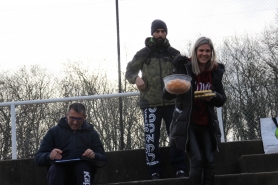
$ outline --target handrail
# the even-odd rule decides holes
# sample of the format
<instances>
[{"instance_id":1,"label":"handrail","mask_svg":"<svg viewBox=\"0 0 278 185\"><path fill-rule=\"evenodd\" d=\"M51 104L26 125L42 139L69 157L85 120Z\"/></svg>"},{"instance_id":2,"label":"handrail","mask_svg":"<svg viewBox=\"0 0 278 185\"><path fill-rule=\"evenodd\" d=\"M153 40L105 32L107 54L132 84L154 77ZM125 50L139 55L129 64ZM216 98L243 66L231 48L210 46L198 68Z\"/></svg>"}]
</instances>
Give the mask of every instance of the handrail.
<instances>
[{"instance_id":1,"label":"handrail","mask_svg":"<svg viewBox=\"0 0 278 185\"><path fill-rule=\"evenodd\" d=\"M139 95L139 92L129 92L127 93L121 93L109 94L97 95L83 96L69 97L52 99L32 100L21 101L7 102L0 103L0 107L6 106L10 106L11 114L11 121L12 125L11 129L12 149L12 159L17 159L17 151L16 132L16 105L38 104L45 103L63 102L79 100L89 100L93 99L110 98L120 97L135 96Z\"/></svg>"},{"instance_id":2,"label":"handrail","mask_svg":"<svg viewBox=\"0 0 278 185\"><path fill-rule=\"evenodd\" d=\"M80 96L71 97L59 98L50 99L34 100L19 101L9 102L4 102L0 103L0 107L9 106L10 106L11 114L11 121L12 125L11 129L12 149L12 159L17 159L17 152L16 131L16 105L38 104L45 103L65 102L69 101L84 100L88 100L106 98L126 97L131 96L136 96L140 94L139 92L129 92L125 93L121 93L107 94L100 95ZM223 133L224 135L222 116L222 111L221 107L217 109L217 116L219 121L220 127L222 134L221 141L224 142L224 138Z\"/></svg>"},{"instance_id":3,"label":"handrail","mask_svg":"<svg viewBox=\"0 0 278 185\"><path fill-rule=\"evenodd\" d=\"M0 103L0 107L7 106L9 106L13 104L16 105L20 105L35 104L46 103L63 102L79 100L88 100L92 99L109 98L122 97L131 96L135 96L139 95L139 92L129 92L127 93L121 93L107 94L99 95L81 96L70 97L60 98L49 99L35 100L15 101L11 102L6 102Z\"/></svg>"}]
</instances>

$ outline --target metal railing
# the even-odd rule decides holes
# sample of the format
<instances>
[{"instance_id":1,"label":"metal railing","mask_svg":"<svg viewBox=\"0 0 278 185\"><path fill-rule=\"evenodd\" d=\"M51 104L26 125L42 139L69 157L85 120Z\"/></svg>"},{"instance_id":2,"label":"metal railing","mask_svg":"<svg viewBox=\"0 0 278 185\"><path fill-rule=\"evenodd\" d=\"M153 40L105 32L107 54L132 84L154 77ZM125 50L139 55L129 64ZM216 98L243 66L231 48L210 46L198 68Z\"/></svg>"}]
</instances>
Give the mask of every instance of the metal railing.
<instances>
[{"instance_id":1,"label":"metal railing","mask_svg":"<svg viewBox=\"0 0 278 185\"><path fill-rule=\"evenodd\" d=\"M95 99L110 98L125 97L134 96L138 96L140 92L127 92L129 93L124 93L106 94L100 95L82 96L70 97L62 98L50 99L32 100L24 101L6 102L0 103L0 107L8 106L10 107L11 115L11 129L12 149L12 159L17 159L17 152L16 123L16 106L19 105L38 104L47 103L64 102L82 100L90 100ZM217 114L220 125L221 132L222 134L221 141L224 142L224 136L222 116L222 108L217 108Z\"/></svg>"},{"instance_id":2,"label":"metal railing","mask_svg":"<svg viewBox=\"0 0 278 185\"><path fill-rule=\"evenodd\" d=\"M11 131L12 145L12 159L17 159L17 151L16 132L16 105L38 104L45 103L65 102L69 101L84 100L88 100L106 98L124 97L131 96L135 96L139 95L139 92L129 92L127 93L118 93L112 94L96 95L88 96L68 97L64 98L50 99L34 100L22 101L8 102L0 103L0 107L9 106L10 106L11 114L11 123L12 127Z\"/></svg>"}]
</instances>

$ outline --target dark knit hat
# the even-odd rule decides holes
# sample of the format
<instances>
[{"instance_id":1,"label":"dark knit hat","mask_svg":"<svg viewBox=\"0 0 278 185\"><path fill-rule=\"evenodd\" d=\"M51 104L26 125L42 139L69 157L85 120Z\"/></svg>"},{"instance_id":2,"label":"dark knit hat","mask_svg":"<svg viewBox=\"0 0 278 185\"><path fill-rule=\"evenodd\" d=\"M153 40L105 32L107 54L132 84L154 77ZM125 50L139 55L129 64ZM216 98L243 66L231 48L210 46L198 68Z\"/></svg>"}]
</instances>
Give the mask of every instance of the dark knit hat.
<instances>
[{"instance_id":1,"label":"dark knit hat","mask_svg":"<svg viewBox=\"0 0 278 185\"><path fill-rule=\"evenodd\" d=\"M161 20L157 19L153 21L151 25L151 34L152 36L154 32L158 29L164 29L166 32L167 34L168 32L166 23Z\"/></svg>"}]
</instances>

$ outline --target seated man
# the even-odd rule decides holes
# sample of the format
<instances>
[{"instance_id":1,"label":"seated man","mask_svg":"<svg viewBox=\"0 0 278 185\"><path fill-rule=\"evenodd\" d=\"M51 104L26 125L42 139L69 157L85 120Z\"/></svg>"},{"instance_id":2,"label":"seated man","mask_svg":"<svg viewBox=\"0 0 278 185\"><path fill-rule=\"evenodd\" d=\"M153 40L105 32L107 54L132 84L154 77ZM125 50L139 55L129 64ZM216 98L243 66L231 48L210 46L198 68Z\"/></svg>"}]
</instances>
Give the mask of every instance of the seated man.
<instances>
[{"instance_id":1,"label":"seated man","mask_svg":"<svg viewBox=\"0 0 278 185\"><path fill-rule=\"evenodd\" d=\"M106 163L106 158L104 150L98 134L90 123L86 122L86 113L85 106L80 103L74 103L69 106L66 117L60 119L59 123L47 132L42 141L39 149L35 156L35 164L41 167L48 166L48 172L47 177L49 185L66 185L75 181L77 185L90 185L92 184L97 167L103 167Z\"/></svg>"}]
</instances>

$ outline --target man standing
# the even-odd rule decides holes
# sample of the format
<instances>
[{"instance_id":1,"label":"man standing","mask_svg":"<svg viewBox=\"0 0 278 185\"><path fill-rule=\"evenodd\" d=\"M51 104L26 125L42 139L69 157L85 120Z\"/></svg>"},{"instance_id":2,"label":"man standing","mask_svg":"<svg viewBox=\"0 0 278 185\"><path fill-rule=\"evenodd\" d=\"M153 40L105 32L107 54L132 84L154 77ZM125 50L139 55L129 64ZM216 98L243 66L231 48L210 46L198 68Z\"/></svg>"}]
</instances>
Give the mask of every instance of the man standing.
<instances>
[{"instance_id":1,"label":"man standing","mask_svg":"<svg viewBox=\"0 0 278 185\"><path fill-rule=\"evenodd\" d=\"M66 117L60 119L59 123L48 131L42 141L39 149L35 156L35 164L41 167L48 166L48 172L47 177L49 185L63 185L70 184L75 181L79 185L91 185L98 166L99 167L106 165L106 158L104 150L98 134L90 123L86 122L86 110L84 105L80 103L74 103L69 106Z\"/></svg>"},{"instance_id":2,"label":"man standing","mask_svg":"<svg viewBox=\"0 0 278 185\"><path fill-rule=\"evenodd\" d=\"M127 64L125 77L130 83L135 84L140 91L140 107L142 110L144 118L144 125L146 148L146 161L151 179L160 179L161 163L161 155L159 149L159 142L161 122L163 118L166 125L167 133L169 137L169 127L172 120L172 116L175 106L175 100L167 100L163 99L162 95L164 84L163 79L164 77L172 74L173 70L172 59L181 52L170 46L169 42L166 38L168 31L166 24L161 20L155 19L151 25L151 37L146 38L144 48L137 52L132 61ZM171 153L171 162L174 168L177 177L184 177L184 173L186 169L184 162L185 155L184 151L178 150L173 147L170 149ZM138 75L140 70L143 76L139 77Z\"/></svg>"}]
</instances>

